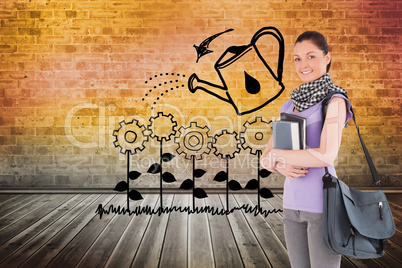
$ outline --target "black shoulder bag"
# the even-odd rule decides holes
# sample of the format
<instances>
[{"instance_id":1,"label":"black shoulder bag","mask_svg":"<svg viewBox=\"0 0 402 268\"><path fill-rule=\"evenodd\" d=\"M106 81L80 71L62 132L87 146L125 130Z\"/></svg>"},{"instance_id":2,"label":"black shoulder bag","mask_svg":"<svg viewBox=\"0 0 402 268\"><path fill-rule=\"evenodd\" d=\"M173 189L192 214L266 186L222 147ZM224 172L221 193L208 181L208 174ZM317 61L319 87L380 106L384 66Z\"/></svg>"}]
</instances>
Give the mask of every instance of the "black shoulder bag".
<instances>
[{"instance_id":1,"label":"black shoulder bag","mask_svg":"<svg viewBox=\"0 0 402 268\"><path fill-rule=\"evenodd\" d=\"M324 183L323 234L323 241L327 248L337 253L355 258L365 259L366 258L376 258L384 255L387 241L395 232L395 226L392 214L386 197L380 186L380 178L360 134L358 125L356 123L355 116L351 107L352 116L371 172L375 182L381 189L374 192L363 192L349 187L340 180L329 173L327 168L325 168L326 172L322 179ZM328 102L334 94L339 94L339 92L332 92L324 99L322 107L323 121L325 121L326 110Z\"/></svg>"}]
</instances>

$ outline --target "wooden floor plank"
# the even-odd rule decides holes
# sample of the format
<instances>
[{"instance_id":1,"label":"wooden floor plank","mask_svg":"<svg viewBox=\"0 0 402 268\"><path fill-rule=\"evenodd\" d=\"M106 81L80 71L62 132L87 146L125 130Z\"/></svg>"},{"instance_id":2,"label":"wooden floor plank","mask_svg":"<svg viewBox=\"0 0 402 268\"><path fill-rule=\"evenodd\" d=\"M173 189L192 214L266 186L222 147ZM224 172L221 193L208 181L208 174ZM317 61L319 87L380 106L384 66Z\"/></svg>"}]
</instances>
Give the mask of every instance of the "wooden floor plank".
<instances>
[{"instance_id":1,"label":"wooden floor plank","mask_svg":"<svg viewBox=\"0 0 402 268\"><path fill-rule=\"evenodd\" d=\"M389 240L396 244L400 246L402 246L402 232L400 230L396 229L395 233Z\"/></svg>"},{"instance_id":2,"label":"wooden floor plank","mask_svg":"<svg viewBox=\"0 0 402 268\"><path fill-rule=\"evenodd\" d=\"M231 214L227 216L233 234L237 244L245 267L272 267L268 260L265 254L261 248L257 239L255 236L253 231L245 219L244 214L240 211L236 210ZM229 204L237 205L237 203L233 195L229 195ZM223 203L222 198L226 198L222 194L220 197Z\"/></svg>"},{"instance_id":3,"label":"wooden floor plank","mask_svg":"<svg viewBox=\"0 0 402 268\"><path fill-rule=\"evenodd\" d=\"M201 213L199 214L190 214L188 220L188 263L190 268L207 267L215 267L214 259L214 255L212 247L211 239L211 235L208 221L208 217L206 213ZM197 205L200 207L206 206L204 200L197 200Z\"/></svg>"},{"instance_id":4,"label":"wooden floor plank","mask_svg":"<svg viewBox=\"0 0 402 268\"><path fill-rule=\"evenodd\" d=\"M152 217L148 215L143 214L141 215L135 215L131 216L131 221L122 235L119 240L108 260L105 266L111 268L120 267L124 268L126 267L130 267L133 261L139 246L142 240L143 236L147 229L151 218ZM154 194L149 194L144 197L144 200L136 205L136 207L139 206L144 207L149 206L154 209L158 204L158 195ZM136 208L131 206L130 206L131 211Z\"/></svg>"},{"instance_id":5,"label":"wooden floor plank","mask_svg":"<svg viewBox=\"0 0 402 268\"><path fill-rule=\"evenodd\" d=\"M29 228L19 230L19 233L10 239L5 243L0 246L0 263L2 262L16 252L20 251L14 255L17 256L24 256L24 251L22 248L27 244L31 242L30 247L35 248L35 243L32 243L31 240L38 236L45 234L49 227L65 214L73 207L78 203L80 203L85 197L76 196L68 201L55 211L51 212L39 221L28 227Z\"/></svg>"},{"instance_id":6,"label":"wooden floor plank","mask_svg":"<svg viewBox=\"0 0 402 268\"><path fill-rule=\"evenodd\" d=\"M399 210L395 209L391 206L392 216L393 214L394 222L397 229L400 226L402 226L402 211L397 211Z\"/></svg>"},{"instance_id":7,"label":"wooden floor plank","mask_svg":"<svg viewBox=\"0 0 402 268\"><path fill-rule=\"evenodd\" d=\"M107 225L99 235L96 240L91 246L84 256L80 261L76 267L104 267L117 243L125 230L131 219L129 215L118 215L113 216L113 217ZM103 218L96 217L91 221L103 221ZM126 208L126 199L121 206L122 208ZM118 203L113 206L118 208Z\"/></svg>"},{"instance_id":8,"label":"wooden floor plank","mask_svg":"<svg viewBox=\"0 0 402 268\"><path fill-rule=\"evenodd\" d=\"M255 214L245 213L244 215L254 232L256 237L269 260L273 268L274 267L290 267L290 264L286 249L275 233L267 222L262 215L253 216ZM238 194L240 195L236 195L236 199L239 204L248 204L253 205L253 202L249 199L247 195L242 195ZM272 216L270 214L268 217Z\"/></svg>"},{"instance_id":9,"label":"wooden floor plank","mask_svg":"<svg viewBox=\"0 0 402 268\"><path fill-rule=\"evenodd\" d=\"M344 257L341 258L341 263L340 267L343 268L356 268L357 266L350 260Z\"/></svg>"},{"instance_id":10,"label":"wooden floor plank","mask_svg":"<svg viewBox=\"0 0 402 268\"><path fill-rule=\"evenodd\" d=\"M216 215L208 214L208 218L210 226L211 234L211 238L214 255L215 265L217 267L244 267L242 259L237 245L235 240L226 215ZM215 208L223 209L224 207L226 210L226 203L223 205L218 195L210 195L205 201L206 205Z\"/></svg>"},{"instance_id":11,"label":"wooden floor plank","mask_svg":"<svg viewBox=\"0 0 402 268\"><path fill-rule=\"evenodd\" d=\"M24 246L23 250L19 255L24 256L28 256L29 258L24 257L23 259L28 259L20 266L25 268L36 267L45 267L75 236L87 224L92 217L93 219L94 212L99 202L107 202L113 197L109 195L93 194L75 206L45 230L26 245Z\"/></svg>"},{"instance_id":12,"label":"wooden floor plank","mask_svg":"<svg viewBox=\"0 0 402 268\"><path fill-rule=\"evenodd\" d=\"M53 194L9 194L0 196L0 209L7 214L0 214L0 226L3 220L3 227L0 231L0 267L45 267L50 263L55 266L68 267L189 267L232 267L236 264L243 267L291 267L282 260L287 256L281 231L281 213L271 214L267 217L237 211L227 216L214 216L205 213L188 215L187 213L174 212L170 214L129 216L117 215L103 215L102 219L94 213L100 202L105 206L115 195L62 194L57 197ZM400 202L402 195L387 194L397 228L396 235L390 239L390 244L384 257L376 259L360 260L342 257L341 268L364 267L402 267L401 227L402 209ZM192 196L181 194L176 195L164 194L164 205L168 207L175 205L184 207L192 204ZM226 209L226 195L211 195L205 199L197 199L197 206L209 205ZM231 207L245 204L256 205L256 195L235 194L229 196ZM269 210L281 206L283 195L275 195L274 199L261 199L262 208ZM149 205L154 208L159 208L158 195L145 195L141 205ZM125 204L125 198L121 198L121 204ZM1 207L1 203L6 203L7 207Z\"/></svg>"},{"instance_id":13,"label":"wooden floor plank","mask_svg":"<svg viewBox=\"0 0 402 268\"><path fill-rule=\"evenodd\" d=\"M399 261L392 256L386 252L381 258L375 259L375 261L379 263L385 267L401 267L402 265L402 263L399 259Z\"/></svg>"},{"instance_id":14,"label":"wooden floor plank","mask_svg":"<svg viewBox=\"0 0 402 268\"><path fill-rule=\"evenodd\" d=\"M19 200L25 196L27 196L28 195L20 194L0 194L0 207L3 208L13 203L17 200ZM1 211L0 214L1 216Z\"/></svg>"},{"instance_id":15,"label":"wooden floor plank","mask_svg":"<svg viewBox=\"0 0 402 268\"><path fill-rule=\"evenodd\" d=\"M185 268L187 267L188 237L188 213L184 212L173 212L169 217L165 240L161 256L159 267L166 267ZM173 206L174 206L183 208L189 206L190 195L184 194L174 195Z\"/></svg>"},{"instance_id":16,"label":"wooden floor plank","mask_svg":"<svg viewBox=\"0 0 402 268\"><path fill-rule=\"evenodd\" d=\"M385 266L383 266L377 262L373 259L356 259L348 257L342 257L342 259L347 259L355 265L356 267L361 268L382 268ZM342 265L341 268L343 268ZM386 265L385 267L387 267Z\"/></svg>"},{"instance_id":17,"label":"wooden floor plank","mask_svg":"<svg viewBox=\"0 0 402 268\"><path fill-rule=\"evenodd\" d=\"M387 193L386 195L387 199L389 202L395 204L393 205L400 207L398 208L402 208L402 194L398 193Z\"/></svg>"},{"instance_id":18,"label":"wooden floor plank","mask_svg":"<svg viewBox=\"0 0 402 268\"><path fill-rule=\"evenodd\" d=\"M279 213L275 213L269 214L269 216L268 217L264 217L265 220L269 225L275 233L276 235L284 246L286 247L286 244L284 235L283 224L283 220L282 213L278 212ZM276 210L282 209L282 205L278 206L278 199L280 198L274 196L273 198L265 199L262 198L260 201L260 205L263 210L271 211ZM252 201L252 205L254 206L258 204L256 195L248 195L249 199ZM275 206L271 204L276 204ZM279 202L281 201L280 199Z\"/></svg>"},{"instance_id":19,"label":"wooden floor plank","mask_svg":"<svg viewBox=\"0 0 402 268\"><path fill-rule=\"evenodd\" d=\"M3 221L7 216L10 217L14 218L14 219L18 217L20 213L16 216L15 213L22 210L23 209L29 209L32 204L35 204L36 201L47 196L48 195L42 194L28 194L23 196L23 198L14 201L6 206L2 207L0 207L0 220Z\"/></svg>"},{"instance_id":20,"label":"wooden floor plank","mask_svg":"<svg viewBox=\"0 0 402 268\"><path fill-rule=\"evenodd\" d=\"M402 260L400 259L399 259L402 254L402 247L397 244L396 244L392 241L389 240L386 249L386 254L389 254L392 258L396 259L400 264L401 262L400 266L402 267Z\"/></svg>"},{"instance_id":21,"label":"wooden floor plank","mask_svg":"<svg viewBox=\"0 0 402 268\"><path fill-rule=\"evenodd\" d=\"M30 213L24 217L0 230L0 245L13 237L23 230L24 230L33 225L37 222L41 220L49 214L58 209L68 200L74 197L74 195L69 194L60 195L55 197L53 201Z\"/></svg>"},{"instance_id":22,"label":"wooden floor plank","mask_svg":"<svg viewBox=\"0 0 402 268\"><path fill-rule=\"evenodd\" d=\"M47 267L52 268L56 268L65 266L68 267L75 267L87 251L103 230L116 215L115 214L103 215L102 220L93 213L92 216L88 222L80 231L63 249L50 263ZM109 203L115 206L122 205L126 202L126 195L115 195Z\"/></svg>"},{"instance_id":23,"label":"wooden floor plank","mask_svg":"<svg viewBox=\"0 0 402 268\"><path fill-rule=\"evenodd\" d=\"M14 194L0 194L0 206L3 201L15 196Z\"/></svg>"},{"instance_id":24,"label":"wooden floor plank","mask_svg":"<svg viewBox=\"0 0 402 268\"><path fill-rule=\"evenodd\" d=\"M274 194L274 198L262 199L263 200L266 202L270 203L272 207L276 208L274 209L279 209L283 211L283 202L282 198L283 196L278 194ZM283 217L283 212L279 212L279 215Z\"/></svg>"},{"instance_id":25,"label":"wooden floor plank","mask_svg":"<svg viewBox=\"0 0 402 268\"><path fill-rule=\"evenodd\" d=\"M146 268L150 267L158 267L159 262L162 249L164 241L167 223L169 218L169 214L163 214L161 215L153 215L139 247L133 263L132 263L131 267L138 268L142 267ZM168 195L163 201L165 207L170 207L172 203L173 199L173 195Z\"/></svg>"},{"instance_id":26,"label":"wooden floor plank","mask_svg":"<svg viewBox=\"0 0 402 268\"><path fill-rule=\"evenodd\" d=\"M41 195L40 197L36 199L36 198L31 202L12 212L6 215L0 219L0 230L1 230L5 228L11 224L13 224L21 219L26 216L33 213L37 213L38 212L36 211L41 209L47 205L55 199L58 195Z\"/></svg>"}]
</instances>

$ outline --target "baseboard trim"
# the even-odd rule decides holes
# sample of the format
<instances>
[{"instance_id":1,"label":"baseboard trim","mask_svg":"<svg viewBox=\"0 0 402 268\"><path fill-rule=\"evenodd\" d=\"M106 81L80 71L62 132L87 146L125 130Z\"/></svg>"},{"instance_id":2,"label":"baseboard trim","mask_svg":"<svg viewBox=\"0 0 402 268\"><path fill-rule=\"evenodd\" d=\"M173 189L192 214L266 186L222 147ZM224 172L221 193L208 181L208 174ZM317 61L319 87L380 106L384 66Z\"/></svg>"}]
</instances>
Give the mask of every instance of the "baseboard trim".
<instances>
[{"instance_id":1,"label":"baseboard trim","mask_svg":"<svg viewBox=\"0 0 402 268\"><path fill-rule=\"evenodd\" d=\"M49 194L53 193L60 194L80 194L84 193L93 194L112 194L121 193L109 188L72 188L40 187L20 188L18 187L14 188L2 187L0 190L0 194L15 194L19 193L24 194L33 194L38 193L40 194L45 193ZM191 194L191 190L184 190L172 188L164 188L163 191L164 194ZM159 194L161 189L157 188L136 188L136 190L143 194ZM209 194L226 194L226 188L202 188ZM402 193L402 187L382 187L382 190L386 193ZM229 191L230 194L251 194L256 193L256 190L250 190L244 189L239 191ZM378 190L378 187L352 187L355 189L363 191L374 191ZM275 194L283 194L283 188L270 188L271 192ZM126 192L122 192L123 195Z\"/></svg>"}]
</instances>

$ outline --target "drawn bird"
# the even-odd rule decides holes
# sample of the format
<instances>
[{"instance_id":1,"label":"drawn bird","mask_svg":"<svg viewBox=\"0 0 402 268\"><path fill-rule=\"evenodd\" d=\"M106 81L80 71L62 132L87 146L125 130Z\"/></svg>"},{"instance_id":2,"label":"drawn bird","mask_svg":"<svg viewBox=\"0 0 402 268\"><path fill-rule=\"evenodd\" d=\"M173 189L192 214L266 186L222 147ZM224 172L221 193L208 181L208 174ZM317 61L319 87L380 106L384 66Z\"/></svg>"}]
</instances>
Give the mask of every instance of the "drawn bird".
<instances>
[{"instance_id":1,"label":"drawn bird","mask_svg":"<svg viewBox=\"0 0 402 268\"><path fill-rule=\"evenodd\" d=\"M225 31L224 31L209 37L203 41L202 41L200 45L198 46L194 44L194 46L197 52L197 59L196 63L198 63L198 60L203 56L213 52L213 51L208 49L210 42L212 41L219 36L223 34L235 30L233 29L229 29Z\"/></svg>"}]
</instances>

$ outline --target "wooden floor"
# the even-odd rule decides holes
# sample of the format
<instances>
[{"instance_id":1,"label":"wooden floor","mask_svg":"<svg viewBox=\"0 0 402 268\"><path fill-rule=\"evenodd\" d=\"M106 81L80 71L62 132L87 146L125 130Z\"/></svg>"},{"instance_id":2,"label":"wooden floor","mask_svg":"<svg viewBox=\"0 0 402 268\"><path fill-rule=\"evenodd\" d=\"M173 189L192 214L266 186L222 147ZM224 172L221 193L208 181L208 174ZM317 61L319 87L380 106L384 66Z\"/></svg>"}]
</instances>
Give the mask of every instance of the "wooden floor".
<instances>
[{"instance_id":1,"label":"wooden floor","mask_svg":"<svg viewBox=\"0 0 402 268\"><path fill-rule=\"evenodd\" d=\"M176 212L159 215L140 215L134 216L110 214L101 218L95 212L100 203L107 208L110 204L126 206L126 194L0 194L0 267L114 267L262 267L290 267L285 246L282 221L282 213L274 213L266 217L238 211L226 216L212 215L207 213L191 214ZM378 259L361 260L342 258L342 267L402 267L402 194L387 194L390 201L398 232L391 239L385 256ZM167 207L192 205L192 196L183 194L171 195L163 195L163 204ZM196 206L226 207L226 195L211 195L207 198L196 201ZM240 206L244 204L257 204L256 196L247 194L229 195L229 207ZM157 209L159 205L159 195L147 194L142 201L130 201L131 211L137 206L150 206ZM260 203L263 208L269 210L281 208L281 194Z\"/></svg>"}]
</instances>

